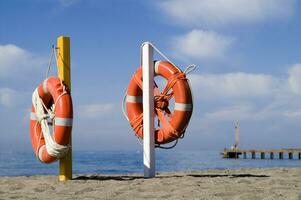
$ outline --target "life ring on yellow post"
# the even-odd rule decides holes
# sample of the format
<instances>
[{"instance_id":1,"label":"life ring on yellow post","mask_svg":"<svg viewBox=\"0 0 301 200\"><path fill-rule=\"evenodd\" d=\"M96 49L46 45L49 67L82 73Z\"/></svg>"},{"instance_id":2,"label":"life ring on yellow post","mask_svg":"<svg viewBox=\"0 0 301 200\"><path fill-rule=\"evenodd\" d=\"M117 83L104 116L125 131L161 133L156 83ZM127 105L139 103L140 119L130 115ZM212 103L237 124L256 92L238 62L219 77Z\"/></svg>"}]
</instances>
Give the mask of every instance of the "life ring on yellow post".
<instances>
[{"instance_id":1,"label":"life ring on yellow post","mask_svg":"<svg viewBox=\"0 0 301 200\"><path fill-rule=\"evenodd\" d=\"M161 76L167 80L167 85L161 94L154 82L154 97L155 113L162 126L157 128L155 131L155 144L165 144L173 141L181 137L184 133L189 123L193 109L193 103L191 90L185 73L184 73L178 68L166 61L158 61L154 62L155 70L154 76ZM142 67L139 67L130 80L125 101L126 101L126 108L129 121L135 133L139 138L143 138L143 116L142 93ZM174 97L175 101L174 110L172 113L168 108L170 99Z\"/></svg>"},{"instance_id":2,"label":"life ring on yellow post","mask_svg":"<svg viewBox=\"0 0 301 200\"><path fill-rule=\"evenodd\" d=\"M30 118L30 131L32 146L36 156L41 162L50 163L55 161L66 154L68 151L72 128L73 110L71 96L64 83L57 77L49 77L38 86L32 96L32 108ZM49 126L49 125L52 125L52 134Z\"/></svg>"}]
</instances>

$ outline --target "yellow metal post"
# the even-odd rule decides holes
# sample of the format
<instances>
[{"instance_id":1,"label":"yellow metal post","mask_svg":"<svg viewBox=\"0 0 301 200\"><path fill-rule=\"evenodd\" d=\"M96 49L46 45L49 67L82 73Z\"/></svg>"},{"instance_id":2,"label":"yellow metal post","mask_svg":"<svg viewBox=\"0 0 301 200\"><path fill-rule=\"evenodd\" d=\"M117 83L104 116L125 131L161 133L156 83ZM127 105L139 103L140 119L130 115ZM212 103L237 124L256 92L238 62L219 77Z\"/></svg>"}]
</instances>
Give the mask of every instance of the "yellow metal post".
<instances>
[{"instance_id":1,"label":"yellow metal post","mask_svg":"<svg viewBox=\"0 0 301 200\"><path fill-rule=\"evenodd\" d=\"M58 59L58 76L61 80L62 79L69 89L70 92L71 90L71 83L70 62L70 38L68 37L61 36L57 38L58 55L57 59ZM64 181L71 180L72 178L72 149L71 147L72 141L70 137L70 148L67 154L67 155L60 159L60 170L59 179L60 181Z\"/></svg>"}]
</instances>

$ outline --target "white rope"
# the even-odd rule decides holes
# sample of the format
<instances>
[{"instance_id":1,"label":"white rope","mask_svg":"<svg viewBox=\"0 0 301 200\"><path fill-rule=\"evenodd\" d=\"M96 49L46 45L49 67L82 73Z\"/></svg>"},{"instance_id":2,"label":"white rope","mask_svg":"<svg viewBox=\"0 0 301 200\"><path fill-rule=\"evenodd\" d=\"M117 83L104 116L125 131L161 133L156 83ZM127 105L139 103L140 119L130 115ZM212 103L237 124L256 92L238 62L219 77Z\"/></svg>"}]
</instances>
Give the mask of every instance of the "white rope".
<instances>
[{"instance_id":1,"label":"white rope","mask_svg":"<svg viewBox=\"0 0 301 200\"><path fill-rule=\"evenodd\" d=\"M191 65L188 65L184 71L185 74L187 75L196 69L198 67L194 64L189 64Z\"/></svg>"},{"instance_id":2,"label":"white rope","mask_svg":"<svg viewBox=\"0 0 301 200\"><path fill-rule=\"evenodd\" d=\"M125 94L122 101L122 111L124 116L127 120L128 122L129 120L129 119L127 115L126 106L125 104L126 98L127 93L125 93Z\"/></svg>"},{"instance_id":3,"label":"white rope","mask_svg":"<svg viewBox=\"0 0 301 200\"><path fill-rule=\"evenodd\" d=\"M53 56L55 57L56 64L58 67L58 64L57 59L58 61L57 57L57 53L56 49L58 48L54 47L54 45L52 45L50 58L48 68L46 74L46 80L49 76L49 75L51 68L52 64Z\"/></svg>"},{"instance_id":4,"label":"white rope","mask_svg":"<svg viewBox=\"0 0 301 200\"><path fill-rule=\"evenodd\" d=\"M35 109L35 113L37 118L37 123L41 124L42 133L44 137L46 145L46 149L49 155L53 156L51 157L59 158L66 154L68 152L69 146L67 145L61 145L55 142L50 132L50 128L48 125L47 119L50 118L53 122L55 119L55 115L54 113L55 109L55 105L58 100L62 96L67 93L62 93L57 99L53 107L53 109L47 109L43 102L38 93L38 88L36 88L32 96L32 102ZM42 136L40 136L38 143L38 145L36 151L36 155L39 155L39 146ZM48 113L45 113L45 109L46 111Z\"/></svg>"},{"instance_id":5,"label":"white rope","mask_svg":"<svg viewBox=\"0 0 301 200\"><path fill-rule=\"evenodd\" d=\"M142 44L141 47L141 52L142 52L142 47L146 44L150 44L156 52L160 55L166 60L169 62L175 67L179 70L181 71L167 56L159 50L156 46L149 42L146 42ZM142 64L142 59L141 60L141 66ZM142 57L142 53L141 53L141 57Z\"/></svg>"}]
</instances>

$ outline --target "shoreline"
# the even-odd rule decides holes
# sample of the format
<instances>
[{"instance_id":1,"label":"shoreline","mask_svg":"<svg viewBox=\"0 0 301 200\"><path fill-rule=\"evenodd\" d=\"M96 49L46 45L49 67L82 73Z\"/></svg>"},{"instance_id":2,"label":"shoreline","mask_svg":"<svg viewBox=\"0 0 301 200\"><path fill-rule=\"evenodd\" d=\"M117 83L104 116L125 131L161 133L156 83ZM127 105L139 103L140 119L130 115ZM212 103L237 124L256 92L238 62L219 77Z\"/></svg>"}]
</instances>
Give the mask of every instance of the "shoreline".
<instances>
[{"instance_id":1,"label":"shoreline","mask_svg":"<svg viewBox=\"0 0 301 200\"><path fill-rule=\"evenodd\" d=\"M155 178L149 179L144 179L142 174L85 174L75 175L73 180L65 182L58 182L58 176L50 175L20 176L4 176L0 177L0 199L72 199L70 198L79 199L230 199L301 199L301 168L247 168L249 169L206 170L183 172L177 172L159 173Z\"/></svg>"}]
</instances>

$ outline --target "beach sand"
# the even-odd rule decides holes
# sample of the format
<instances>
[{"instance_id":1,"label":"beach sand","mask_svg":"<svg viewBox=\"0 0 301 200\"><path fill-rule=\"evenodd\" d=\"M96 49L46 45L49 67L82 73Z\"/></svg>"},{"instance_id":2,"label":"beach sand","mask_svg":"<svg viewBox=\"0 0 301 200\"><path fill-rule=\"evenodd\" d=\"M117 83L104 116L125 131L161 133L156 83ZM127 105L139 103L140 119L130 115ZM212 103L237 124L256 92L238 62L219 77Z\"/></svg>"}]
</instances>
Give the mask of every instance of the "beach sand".
<instances>
[{"instance_id":1,"label":"beach sand","mask_svg":"<svg viewBox=\"0 0 301 200\"><path fill-rule=\"evenodd\" d=\"M276 199L291 200L289 199L301 200L301 168L277 168L273 169L251 169L229 170L216 170L168 173L158 174L154 179L144 179L141 174L121 175L105 175L101 174L93 175L80 175L74 176L74 180L65 182L59 182L57 176L38 176L0 177L0 199L50 199L54 200L73 199L105 199L109 200L118 199L198 199L208 199L212 200L219 199L239 200L252 199L256 200L263 199L269 200Z\"/></svg>"}]
</instances>

